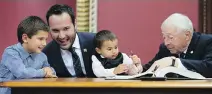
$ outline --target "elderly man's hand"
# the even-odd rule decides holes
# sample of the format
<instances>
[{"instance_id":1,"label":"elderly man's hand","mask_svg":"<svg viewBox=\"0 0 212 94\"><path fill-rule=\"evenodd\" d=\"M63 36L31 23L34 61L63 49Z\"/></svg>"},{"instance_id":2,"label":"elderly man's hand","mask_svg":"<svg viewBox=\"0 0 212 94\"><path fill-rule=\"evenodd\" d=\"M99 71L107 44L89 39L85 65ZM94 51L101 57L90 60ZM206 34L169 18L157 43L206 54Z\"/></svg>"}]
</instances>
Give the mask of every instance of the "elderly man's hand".
<instances>
[{"instance_id":1,"label":"elderly man's hand","mask_svg":"<svg viewBox=\"0 0 212 94\"><path fill-rule=\"evenodd\" d=\"M155 61L152 65L147 71L153 71L153 72L157 70L159 70L166 67L173 65L172 64L173 59L175 59L177 58L172 56L170 57L165 57L159 60Z\"/></svg>"}]
</instances>

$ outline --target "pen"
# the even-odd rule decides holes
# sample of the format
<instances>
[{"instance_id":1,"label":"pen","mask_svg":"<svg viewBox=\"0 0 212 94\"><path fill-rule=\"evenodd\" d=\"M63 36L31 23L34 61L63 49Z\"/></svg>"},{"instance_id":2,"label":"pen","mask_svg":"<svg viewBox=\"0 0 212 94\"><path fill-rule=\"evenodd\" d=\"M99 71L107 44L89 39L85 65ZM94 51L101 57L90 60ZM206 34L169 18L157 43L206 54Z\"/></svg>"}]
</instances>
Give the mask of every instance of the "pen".
<instances>
[{"instance_id":1,"label":"pen","mask_svg":"<svg viewBox=\"0 0 212 94\"><path fill-rule=\"evenodd\" d=\"M132 50L130 52L131 57L132 56L134 55L134 54ZM139 65L135 63L136 68L137 66Z\"/></svg>"},{"instance_id":2,"label":"pen","mask_svg":"<svg viewBox=\"0 0 212 94\"><path fill-rule=\"evenodd\" d=\"M132 50L130 52L131 57L132 56L134 55L134 54Z\"/></svg>"},{"instance_id":3,"label":"pen","mask_svg":"<svg viewBox=\"0 0 212 94\"><path fill-rule=\"evenodd\" d=\"M160 66L155 66L154 70L152 72L155 72L158 68ZM151 77L156 77L155 73L153 73L153 76Z\"/></svg>"},{"instance_id":4,"label":"pen","mask_svg":"<svg viewBox=\"0 0 212 94\"><path fill-rule=\"evenodd\" d=\"M158 68L159 66L156 66L153 71L154 73Z\"/></svg>"},{"instance_id":5,"label":"pen","mask_svg":"<svg viewBox=\"0 0 212 94\"><path fill-rule=\"evenodd\" d=\"M175 60L177 59L172 58L172 62L171 66L173 66L174 68L175 64Z\"/></svg>"}]
</instances>

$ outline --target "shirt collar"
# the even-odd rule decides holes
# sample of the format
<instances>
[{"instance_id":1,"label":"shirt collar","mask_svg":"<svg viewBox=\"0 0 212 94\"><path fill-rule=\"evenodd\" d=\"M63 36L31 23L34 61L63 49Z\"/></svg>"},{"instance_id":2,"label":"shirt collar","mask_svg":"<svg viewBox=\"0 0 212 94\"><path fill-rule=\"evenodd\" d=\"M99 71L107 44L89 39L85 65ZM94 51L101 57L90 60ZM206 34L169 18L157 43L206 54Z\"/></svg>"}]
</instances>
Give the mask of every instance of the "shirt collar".
<instances>
[{"instance_id":1,"label":"shirt collar","mask_svg":"<svg viewBox=\"0 0 212 94\"><path fill-rule=\"evenodd\" d=\"M190 43L192 42L190 41L189 41L187 46L185 50L184 49L183 53L186 54Z\"/></svg>"},{"instance_id":2,"label":"shirt collar","mask_svg":"<svg viewBox=\"0 0 212 94\"><path fill-rule=\"evenodd\" d=\"M76 36L73 44L72 47L76 49L80 49L79 37L78 36L76 32ZM69 50L65 50L60 48L62 53L63 54L67 53L65 52Z\"/></svg>"},{"instance_id":3,"label":"shirt collar","mask_svg":"<svg viewBox=\"0 0 212 94\"><path fill-rule=\"evenodd\" d=\"M21 43L18 43L17 46L18 51L19 50L21 58L24 59L25 59L31 55L23 48L23 47Z\"/></svg>"},{"instance_id":4,"label":"shirt collar","mask_svg":"<svg viewBox=\"0 0 212 94\"><path fill-rule=\"evenodd\" d=\"M80 48L79 38L76 32L76 36L74 42L72 46L73 47L77 49L81 49Z\"/></svg>"},{"instance_id":5,"label":"shirt collar","mask_svg":"<svg viewBox=\"0 0 212 94\"><path fill-rule=\"evenodd\" d=\"M182 53L186 54L186 53L188 49L187 49Z\"/></svg>"},{"instance_id":6,"label":"shirt collar","mask_svg":"<svg viewBox=\"0 0 212 94\"><path fill-rule=\"evenodd\" d=\"M100 55L101 58L106 58L102 55Z\"/></svg>"}]
</instances>

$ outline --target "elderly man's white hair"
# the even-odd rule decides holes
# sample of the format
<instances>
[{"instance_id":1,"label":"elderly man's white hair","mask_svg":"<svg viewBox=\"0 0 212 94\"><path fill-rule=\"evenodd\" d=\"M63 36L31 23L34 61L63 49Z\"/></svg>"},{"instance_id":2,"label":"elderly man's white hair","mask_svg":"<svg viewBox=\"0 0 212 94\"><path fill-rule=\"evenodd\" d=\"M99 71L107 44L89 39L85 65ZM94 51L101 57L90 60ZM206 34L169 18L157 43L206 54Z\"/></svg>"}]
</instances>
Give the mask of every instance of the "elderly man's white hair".
<instances>
[{"instance_id":1,"label":"elderly man's white hair","mask_svg":"<svg viewBox=\"0 0 212 94\"><path fill-rule=\"evenodd\" d=\"M186 16L182 14L178 13L175 13L171 15L162 23L161 28L163 30L167 27L177 28L176 29L178 33L180 30L180 32L191 31L189 32L193 33L193 26L191 20Z\"/></svg>"}]
</instances>

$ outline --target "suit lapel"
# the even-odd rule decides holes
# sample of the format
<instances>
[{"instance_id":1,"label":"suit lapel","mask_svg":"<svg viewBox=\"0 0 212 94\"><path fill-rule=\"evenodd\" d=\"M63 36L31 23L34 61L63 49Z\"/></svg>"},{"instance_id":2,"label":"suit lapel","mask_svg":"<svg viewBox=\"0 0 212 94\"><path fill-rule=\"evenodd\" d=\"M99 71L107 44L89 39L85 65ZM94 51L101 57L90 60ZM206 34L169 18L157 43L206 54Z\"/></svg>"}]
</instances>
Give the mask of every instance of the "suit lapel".
<instances>
[{"instance_id":1,"label":"suit lapel","mask_svg":"<svg viewBox=\"0 0 212 94\"><path fill-rule=\"evenodd\" d=\"M200 34L199 34L195 32L194 31L192 38L192 39L187 50L185 58L190 58L193 54L195 50L195 48L200 37Z\"/></svg>"},{"instance_id":2,"label":"suit lapel","mask_svg":"<svg viewBox=\"0 0 212 94\"><path fill-rule=\"evenodd\" d=\"M91 61L89 61L91 57L89 57L90 55L89 54L90 52L88 51L91 51L89 45L89 43L88 45L85 39L86 38L82 38L81 33L77 33L79 38L80 48L81 46L81 51L83 58L85 68L87 76L89 73L88 74L89 70L90 72L89 67L91 67L89 63Z\"/></svg>"},{"instance_id":3,"label":"suit lapel","mask_svg":"<svg viewBox=\"0 0 212 94\"><path fill-rule=\"evenodd\" d=\"M61 51L59 46L55 41L55 46L54 44L55 48L55 49L51 51L55 51L51 54L56 57L52 57L54 64L54 66L58 69L56 69L58 73L59 76L61 74L62 77L68 77L72 76L69 72L68 70L65 66L65 64L62 58ZM65 74L69 74L70 75L65 75Z\"/></svg>"}]
</instances>

